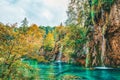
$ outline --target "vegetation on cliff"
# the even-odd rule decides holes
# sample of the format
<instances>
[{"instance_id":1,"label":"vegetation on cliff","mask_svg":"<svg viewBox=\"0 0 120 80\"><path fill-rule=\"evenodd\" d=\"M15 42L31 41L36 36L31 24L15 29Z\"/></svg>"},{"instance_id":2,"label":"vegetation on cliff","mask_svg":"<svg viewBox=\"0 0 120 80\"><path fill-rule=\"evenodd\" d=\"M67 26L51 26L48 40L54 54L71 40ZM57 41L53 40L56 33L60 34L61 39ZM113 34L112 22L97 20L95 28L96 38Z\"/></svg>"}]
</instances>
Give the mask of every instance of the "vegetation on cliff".
<instances>
[{"instance_id":1,"label":"vegetation on cliff","mask_svg":"<svg viewBox=\"0 0 120 80\"><path fill-rule=\"evenodd\" d=\"M0 23L0 72L0 78L4 80L9 79L15 79L22 78L26 80L27 79L37 79L38 77L37 73L38 69L32 67L27 64L24 63L25 59L26 60L32 59L38 62L47 63L54 62L59 60L59 54L62 50L61 59L61 61L69 63L73 63L78 64L85 67L104 66L109 66L116 67L120 66L120 1L118 0L70 0L67 13L68 14L68 18L66 21L66 25L64 26L63 27L62 23L58 26L53 27L47 26L39 26L35 24L28 26L28 22L26 18L22 21L22 25L16 28L16 24L10 25L6 25L2 23ZM25 75L28 73L24 73L24 70L28 70L31 75ZM33 72L36 75L32 75Z\"/></svg>"}]
</instances>

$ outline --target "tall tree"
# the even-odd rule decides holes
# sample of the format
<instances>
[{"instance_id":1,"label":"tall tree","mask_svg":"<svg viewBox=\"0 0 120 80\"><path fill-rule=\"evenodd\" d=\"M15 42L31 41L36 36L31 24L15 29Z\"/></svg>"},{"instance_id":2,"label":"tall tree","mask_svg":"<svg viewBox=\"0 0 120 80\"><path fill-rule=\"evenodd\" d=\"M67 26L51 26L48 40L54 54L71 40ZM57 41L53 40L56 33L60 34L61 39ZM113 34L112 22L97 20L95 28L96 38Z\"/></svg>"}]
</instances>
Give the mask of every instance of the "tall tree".
<instances>
[{"instance_id":1,"label":"tall tree","mask_svg":"<svg viewBox=\"0 0 120 80\"><path fill-rule=\"evenodd\" d=\"M28 25L28 21L26 17L25 17L21 23L23 24L20 26L27 27Z\"/></svg>"},{"instance_id":2,"label":"tall tree","mask_svg":"<svg viewBox=\"0 0 120 80\"><path fill-rule=\"evenodd\" d=\"M21 23L23 23L21 25L22 33L24 33L25 34L28 28L28 22L27 17L26 19L25 17Z\"/></svg>"},{"instance_id":3,"label":"tall tree","mask_svg":"<svg viewBox=\"0 0 120 80\"><path fill-rule=\"evenodd\" d=\"M67 13L68 19L66 20L66 24L69 25L79 25L77 24L84 26L85 22L88 17L89 13L89 4L87 0L70 0L70 3L69 4Z\"/></svg>"}]
</instances>

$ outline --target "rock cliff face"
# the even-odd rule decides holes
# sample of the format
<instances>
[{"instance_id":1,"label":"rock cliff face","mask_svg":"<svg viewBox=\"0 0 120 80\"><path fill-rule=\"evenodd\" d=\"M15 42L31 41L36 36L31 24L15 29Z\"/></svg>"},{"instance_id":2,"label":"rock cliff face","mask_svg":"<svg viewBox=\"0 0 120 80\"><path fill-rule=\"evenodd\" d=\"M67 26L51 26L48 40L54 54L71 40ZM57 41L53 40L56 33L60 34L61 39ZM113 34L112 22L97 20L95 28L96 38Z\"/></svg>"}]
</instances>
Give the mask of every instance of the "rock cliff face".
<instances>
[{"instance_id":1,"label":"rock cliff face","mask_svg":"<svg viewBox=\"0 0 120 80\"><path fill-rule=\"evenodd\" d=\"M116 66L120 66L120 0L116 0L116 1L112 6L111 8L109 17L110 21L110 25L107 29L106 37L107 37L106 51L106 55L107 59L105 61L106 64L109 65Z\"/></svg>"},{"instance_id":2,"label":"rock cliff face","mask_svg":"<svg viewBox=\"0 0 120 80\"><path fill-rule=\"evenodd\" d=\"M89 45L89 54L87 55L88 61L87 67L88 66L112 66L117 67L115 66L120 66L120 0L115 0L114 2L109 4L109 2L108 2L104 4L98 5L100 4L96 5L95 5L91 7L91 11L95 10L94 11L93 13L92 11L92 15L94 12L94 16L92 20L93 24L93 31L89 33L89 36L88 34L90 40ZM99 1L98 2L99 4ZM106 5L107 4L109 5Z\"/></svg>"}]
</instances>

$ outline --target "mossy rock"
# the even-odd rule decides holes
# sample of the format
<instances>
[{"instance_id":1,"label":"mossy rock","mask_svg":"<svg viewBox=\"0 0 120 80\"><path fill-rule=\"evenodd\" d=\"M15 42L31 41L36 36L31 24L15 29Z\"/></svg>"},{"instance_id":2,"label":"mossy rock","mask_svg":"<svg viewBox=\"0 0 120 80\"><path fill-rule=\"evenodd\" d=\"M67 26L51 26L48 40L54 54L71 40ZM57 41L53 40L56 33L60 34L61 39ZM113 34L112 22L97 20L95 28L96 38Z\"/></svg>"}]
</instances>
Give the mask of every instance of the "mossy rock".
<instances>
[{"instance_id":1,"label":"mossy rock","mask_svg":"<svg viewBox=\"0 0 120 80\"><path fill-rule=\"evenodd\" d=\"M83 77L81 77L73 75L64 75L62 79L65 80L83 80Z\"/></svg>"}]
</instances>

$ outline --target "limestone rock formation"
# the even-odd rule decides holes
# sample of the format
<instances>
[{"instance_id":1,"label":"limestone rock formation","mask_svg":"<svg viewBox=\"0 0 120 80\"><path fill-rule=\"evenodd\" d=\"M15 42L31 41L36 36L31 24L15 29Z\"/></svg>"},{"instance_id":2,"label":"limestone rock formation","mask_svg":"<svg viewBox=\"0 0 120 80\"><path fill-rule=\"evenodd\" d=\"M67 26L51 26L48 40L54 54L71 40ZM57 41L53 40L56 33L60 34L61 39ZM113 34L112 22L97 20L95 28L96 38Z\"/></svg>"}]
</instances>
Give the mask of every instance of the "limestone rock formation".
<instances>
[{"instance_id":1,"label":"limestone rock formation","mask_svg":"<svg viewBox=\"0 0 120 80\"><path fill-rule=\"evenodd\" d=\"M89 36L89 41L90 39L89 46L89 54L87 56L89 62L88 62L87 66L111 66L115 67L120 66L120 0L109 0L112 2L103 2L106 4L101 4L100 6L100 1L98 1L98 4L92 6L91 8L92 16L93 16L92 18L93 28L91 32L90 32L88 36Z\"/></svg>"}]
</instances>

